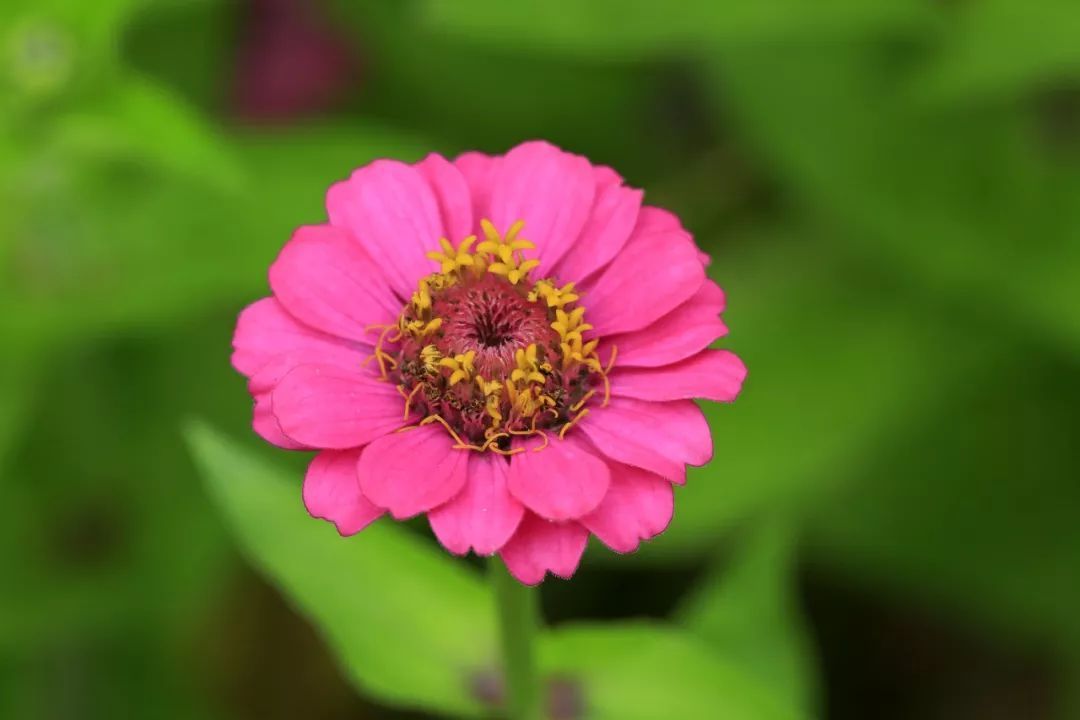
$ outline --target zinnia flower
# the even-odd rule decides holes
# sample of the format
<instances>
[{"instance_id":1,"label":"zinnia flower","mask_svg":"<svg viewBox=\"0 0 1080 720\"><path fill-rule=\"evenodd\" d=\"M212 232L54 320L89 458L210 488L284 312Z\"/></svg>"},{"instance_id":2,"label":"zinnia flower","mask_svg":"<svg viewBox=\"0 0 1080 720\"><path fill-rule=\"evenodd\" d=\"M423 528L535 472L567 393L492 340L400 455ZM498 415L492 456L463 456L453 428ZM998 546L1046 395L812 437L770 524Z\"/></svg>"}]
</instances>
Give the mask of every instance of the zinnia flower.
<instances>
[{"instance_id":1,"label":"zinnia flower","mask_svg":"<svg viewBox=\"0 0 1080 720\"><path fill-rule=\"evenodd\" d=\"M302 497L310 514L333 522L342 535L354 534L385 513L402 520L425 512L436 537L452 553L498 554L522 583L538 584L548 571L565 578L574 574L590 533L616 552L630 552L668 527L673 511L673 484L685 483L686 466L708 463L713 451L709 428L694 398L732 402L747 372L732 352L706 348L727 330L720 318L725 295L704 273L708 260L672 213L642 204L642 191L626 187L615 172L542 142L527 142L498 157L469 152L451 161L433 153L416 165L376 160L330 188L327 197L329 223L299 228L269 270L270 296L244 309L235 331L233 365L250 380L256 433L282 448L318 451L306 473Z\"/></svg>"}]
</instances>

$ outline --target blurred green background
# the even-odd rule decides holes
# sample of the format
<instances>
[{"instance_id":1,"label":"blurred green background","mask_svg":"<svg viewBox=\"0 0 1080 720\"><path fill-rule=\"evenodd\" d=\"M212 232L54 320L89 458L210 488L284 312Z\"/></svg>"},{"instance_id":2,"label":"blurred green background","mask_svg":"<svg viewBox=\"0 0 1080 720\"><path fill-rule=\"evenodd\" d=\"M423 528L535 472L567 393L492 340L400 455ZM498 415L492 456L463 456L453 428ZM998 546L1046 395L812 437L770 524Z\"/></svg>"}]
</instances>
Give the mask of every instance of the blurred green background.
<instances>
[{"instance_id":1,"label":"blurred green background","mask_svg":"<svg viewBox=\"0 0 1080 720\"><path fill-rule=\"evenodd\" d=\"M537 136L616 168L652 202L675 210L714 258L710 273L729 293L730 346L746 360L751 377L735 406L709 406L718 456L678 492L673 528L633 557L592 546L575 581L544 584L543 609L555 624L667 617L683 638L673 645L638 622L600 642L589 627L552 641L551 664L572 678L596 644L599 671L562 717L767 717L751 707L693 706L696 682L732 699L753 686L804 718L1080 718L1080 8L1074 0L566 1L4 0L0 20L0 718L418 718L442 711L477 714L485 677L463 672L412 696L393 669L442 657L423 644L433 632L453 665L456 629L487 606L474 575L442 562L421 522L402 533L382 524L346 542L301 512L298 490L304 458L262 446L249 430L250 398L228 363L233 322L241 307L267 292L265 270L296 225L321 221L324 189L369 159L506 148ZM422 582L456 572L429 594Z\"/></svg>"}]
</instances>

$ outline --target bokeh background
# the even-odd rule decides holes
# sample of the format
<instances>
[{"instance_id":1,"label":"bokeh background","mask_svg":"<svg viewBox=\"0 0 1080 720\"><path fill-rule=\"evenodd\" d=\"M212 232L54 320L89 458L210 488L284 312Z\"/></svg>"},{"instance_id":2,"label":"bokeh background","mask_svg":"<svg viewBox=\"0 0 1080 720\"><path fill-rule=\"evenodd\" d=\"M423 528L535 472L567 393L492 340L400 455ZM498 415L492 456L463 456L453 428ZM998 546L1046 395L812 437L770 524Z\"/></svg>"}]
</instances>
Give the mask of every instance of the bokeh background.
<instances>
[{"instance_id":1,"label":"bokeh background","mask_svg":"<svg viewBox=\"0 0 1080 720\"><path fill-rule=\"evenodd\" d=\"M0 19L0 718L428 718L360 691L300 607L244 558L184 439L196 419L298 487L304 458L260 446L249 430L250 398L227 362L233 321L243 305L266 293L265 269L296 225L321 221L328 184L377 156L416 160L428 152L497 151L538 136L616 168L652 202L676 210L714 258L711 274L729 292L729 346L746 359L751 377L735 406L709 406L717 457L678 493L674 526L636 556L619 557L593 545L575 581L544 584L543 607L552 622L666 617L815 718L1067 719L1080 715L1080 5L1062 0L592 1L4 0ZM384 627L386 657L416 652ZM379 602L380 577L359 577L367 601Z\"/></svg>"}]
</instances>

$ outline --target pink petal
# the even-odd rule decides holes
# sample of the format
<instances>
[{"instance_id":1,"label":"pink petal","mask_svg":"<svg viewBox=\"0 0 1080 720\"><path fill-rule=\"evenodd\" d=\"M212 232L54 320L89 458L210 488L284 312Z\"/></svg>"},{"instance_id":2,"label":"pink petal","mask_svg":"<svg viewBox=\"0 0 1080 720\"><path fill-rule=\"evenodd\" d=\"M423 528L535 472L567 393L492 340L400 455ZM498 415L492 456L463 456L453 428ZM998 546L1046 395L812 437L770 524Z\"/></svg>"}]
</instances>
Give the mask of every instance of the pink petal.
<instances>
[{"instance_id":1,"label":"pink petal","mask_svg":"<svg viewBox=\"0 0 1080 720\"><path fill-rule=\"evenodd\" d=\"M612 550L623 553L636 551L641 540L647 540L660 534L667 528L673 515L674 505L673 489L671 483L656 474L627 465L612 463L611 473L612 479L610 488L603 501L593 512L581 519L582 524Z\"/></svg>"},{"instance_id":2,"label":"pink petal","mask_svg":"<svg viewBox=\"0 0 1080 720\"><path fill-rule=\"evenodd\" d=\"M593 510L602 500L610 482L610 474L607 464L581 438L570 435L564 441L554 437L546 448L536 450L543 444L535 440L524 444L528 451L512 455L508 483L509 491L528 508L542 517L552 520L576 519Z\"/></svg>"},{"instance_id":3,"label":"pink petal","mask_svg":"<svg viewBox=\"0 0 1080 720\"><path fill-rule=\"evenodd\" d=\"M232 364L241 373L249 378L277 356L289 354L316 362L322 357L332 357L334 363L343 362L353 357L358 364L370 351L369 346L348 342L309 328L290 316L275 298L269 297L257 301L243 310L239 316L232 343L233 347Z\"/></svg>"},{"instance_id":4,"label":"pink petal","mask_svg":"<svg viewBox=\"0 0 1080 720\"><path fill-rule=\"evenodd\" d=\"M598 190L609 185L622 185L624 181L623 177L609 166L600 165L593 167L593 174Z\"/></svg>"},{"instance_id":5,"label":"pink petal","mask_svg":"<svg viewBox=\"0 0 1080 720\"><path fill-rule=\"evenodd\" d=\"M357 472L359 450L337 451L326 450L319 453L310 463L303 483L303 496L305 507L312 516L333 522L341 535L351 535L358 532L382 515L384 511L370 502L361 492Z\"/></svg>"},{"instance_id":6,"label":"pink petal","mask_svg":"<svg viewBox=\"0 0 1080 720\"><path fill-rule=\"evenodd\" d=\"M516 146L505 155L495 169L490 207L490 218L499 231L505 231L518 220L525 220L522 236L534 242L537 246L536 257L541 261L536 276L546 276L579 237L589 217L595 192L592 166L585 158L565 152L546 142L532 141Z\"/></svg>"},{"instance_id":7,"label":"pink petal","mask_svg":"<svg viewBox=\"0 0 1080 720\"><path fill-rule=\"evenodd\" d=\"M668 400L702 398L720 402L733 402L739 393L747 373L746 367L736 355L726 350L706 350L690 358L677 363L656 368L616 368L610 375L612 394L646 400Z\"/></svg>"},{"instance_id":8,"label":"pink petal","mask_svg":"<svg viewBox=\"0 0 1080 720\"><path fill-rule=\"evenodd\" d=\"M436 425L429 425L402 432L389 434L373 442L362 450L358 467L362 492L375 504L385 508L397 519L407 518L440 506L458 494L466 483L469 450L452 449L452 440L443 427Z\"/></svg>"},{"instance_id":9,"label":"pink petal","mask_svg":"<svg viewBox=\"0 0 1080 720\"><path fill-rule=\"evenodd\" d=\"M363 367L365 359L370 356L371 350L364 347L364 351L348 349L337 352L317 353L304 349L275 356L250 377L247 388L252 395L270 392L287 374L300 365L332 365L348 372L356 372Z\"/></svg>"},{"instance_id":10,"label":"pink petal","mask_svg":"<svg viewBox=\"0 0 1080 720\"><path fill-rule=\"evenodd\" d=\"M617 368L626 366L655 367L673 363L691 356L704 349L716 339L727 334L727 328L719 316L724 308L724 293L714 282L707 280L691 298L647 327L628 333L603 338L600 343L599 352L602 358L609 357L611 345L617 347Z\"/></svg>"},{"instance_id":11,"label":"pink petal","mask_svg":"<svg viewBox=\"0 0 1080 720\"><path fill-rule=\"evenodd\" d=\"M598 186L597 193L589 218L577 242L570 247L556 268L555 277L579 281L605 266L622 250L636 224L643 194L640 190L630 189L614 183L604 186Z\"/></svg>"},{"instance_id":12,"label":"pink petal","mask_svg":"<svg viewBox=\"0 0 1080 720\"><path fill-rule=\"evenodd\" d=\"M638 330L647 326L689 299L699 290L705 279L704 270L697 256L697 250L689 235L679 230L668 230L643 234L636 228L634 234L622 250L599 276L586 284L583 301L596 333L602 336Z\"/></svg>"},{"instance_id":13,"label":"pink petal","mask_svg":"<svg viewBox=\"0 0 1080 720\"><path fill-rule=\"evenodd\" d=\"M505 545L518 526L524 513L524 508L507 490L508 463L504 457L491 453L474 453L469 456L468 475L464 490L451 500L429 512L429 521L435 535L450 552L463 555L471 548L479 555L491 555Z\"/></svg>"},{"instance_id":14,"label":"pink petal","mask_svg":"<svg viewBox=\"0 0 1080 720\"><path fill-rule=\"evenodd\" d=\"M330 365L309 364L297 367L287 374L272 391L272 411L285 435L309 447L332 449L346 449L360 446L404 426L404 401L393 385L362 370L348 370Z\"/></svg>"},{"instance_id":15,"label":"pink petal","mask_svg":"<svg viewBox=\"0 0 1080 720\"><path fill-rule=\"evenodd\" d=\"M426 252L438 248L438 240L445 234L435 193L420 171L403 163L390 160L377 160L355 171L349 179L333 185L328 192L326 202L331 224L348 230L387 277L388 282L401 299L409 297L414 290L418 279L432 271L434 265L426 256Z\"/></svg>"},{"instance_id":16,"label":"pink petal","mask_svg":"<svg viewBox=\"0 0 1080 720\"><path fill-rule=\"evenodd\" d=\"M527 512L515 535L500 551L500 555L511 574L523 584L535 585L541 582L548 571L560 577L569 579L576 570L587 543L588 531L576 522L555 523Z\"/></svg>"},{"instance_id":17,"label":"pink petal","mask_svg":"<svg viewBox=\"0 0 1080 720\"><path fill-rule=\"evenodd\" d=\"M458 156L453 163L466 181L472 196L472 210L475 230L479 225L479 220L487 216L493 187L493 183L495 171L502 158L494 157L477 152L468 152Z\"/></svg>"},{"instance_id":18,"label":"pink petal","mask_svg":"<svg viewBox=\"0 0 1080 720\"><path fill-rule=\"evenodd\" d=\"M272 412L271 396L269 392L264 392L255 396L252 427L257 434L268 442L284 449L297 450L309 449L308 447L286 436L280 427L276 418Z\"/></svg>"},{"instance_id":19,"label":"pink petal","mask_svg":"<svg viewBox=\"0 0 1080 720\"><path fill-rule=\"evenodd\" d=\"M401 308L382 273L348 232L339 228L325 225L300 227L269 269L269 281L275 295L288 312L309 326L335 336L371 344L376 336L365 329L368 325L393 323Z\"/></svg>"},{"instance_id":20,"label":"pink petal","mask_svg":"<svg viewBox=\"0 0 1080 720\"><path fill-rule=\"evenodd\" d=\"M466 180L460 171L450 162L440 155L432 153L415 166L430 184L435 194L439 207L445 236L456 243L473 232L473 223L472 197Z\"/></svg>"},{"instance_id":21,"label":"pink petal","mask_svg":"<svg viewBox=\"0 0 1080 720\"><path fill-rule=\"evenodd\" d=\"M671 231L677 231L686 232L678 217L670 211L654 206L643 206L640 211L636 233L643 235Z\"/></svg>"},{"instance_id":22,"label":"pink petal","mask_svg":"<svg viewBox=\"0 0 1080 720\"><path fill-rule=\"evenodd\" d=\"M685 465L703 465L712 458L712 440L709 429L702 412L691 400L680 400L665 402L653 402L615 396L606 408L597 408L584 418L578 426L601 452L611 459L650 471L679 484L685 482Z\"/></svg>"}]
</instances>

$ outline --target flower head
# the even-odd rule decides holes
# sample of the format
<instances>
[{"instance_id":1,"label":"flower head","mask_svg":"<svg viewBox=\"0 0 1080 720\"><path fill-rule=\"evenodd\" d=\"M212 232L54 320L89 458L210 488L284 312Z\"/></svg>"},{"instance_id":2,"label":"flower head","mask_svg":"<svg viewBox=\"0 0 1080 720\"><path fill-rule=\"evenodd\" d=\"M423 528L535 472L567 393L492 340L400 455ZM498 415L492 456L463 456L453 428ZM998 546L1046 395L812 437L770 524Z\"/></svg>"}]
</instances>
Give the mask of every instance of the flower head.
<instances>
[{"instance_id":1,"label":"flower head","mask_svg":"<svg viewBox=\"0 0 1080 720\"><path fill-rule=\"evenodd\" d=\"M312 515L333 521L342 534L353 534L386 512L398 520L426 512L435 535L451 553L499 554L517 579L534 585L549 571L564 578L574 574L590 533L617 552L629 552L667 527L673 512L672 484L683 484L687 465L702 465L712 457L712 437L694 398L731 402L739 392L747 371L735 354L707 347L723 334L724 292L704 275L707 261L673 214L642 204L642 192L626 187L614 172L542 142L529 142L497 158L469 152L451 162L435 154L414 165L378 160L329 189L327 224L299 228L269 271L272 294L243 310L235 332L233 365L250 380L256 432L281 448L318 450L304 480L304 502Z\"/></svg>"}]
</instances>

